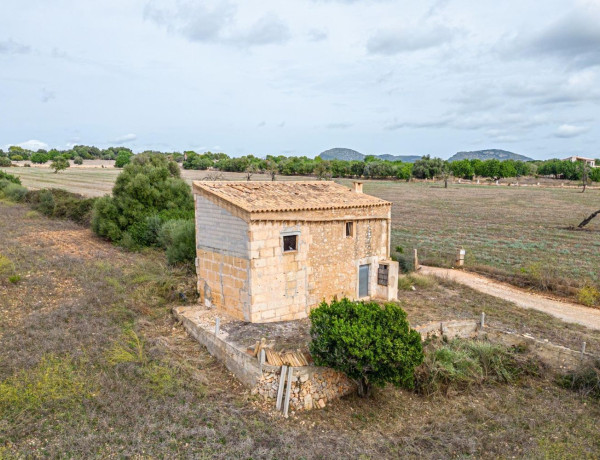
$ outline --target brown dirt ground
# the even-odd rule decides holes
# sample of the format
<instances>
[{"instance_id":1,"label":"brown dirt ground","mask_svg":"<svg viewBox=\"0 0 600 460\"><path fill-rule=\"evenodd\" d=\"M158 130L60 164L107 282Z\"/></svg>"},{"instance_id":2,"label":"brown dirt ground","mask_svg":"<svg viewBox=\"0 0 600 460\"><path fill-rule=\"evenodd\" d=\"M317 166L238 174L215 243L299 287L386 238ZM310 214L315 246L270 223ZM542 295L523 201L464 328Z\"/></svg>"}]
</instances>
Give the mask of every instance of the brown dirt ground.
<instances>
[{"instance_id":1,"label":"brown dirt ground","mask_svg":"<svg viewBox=\"0 0 600 460\"><path fill-rule=\"evenodd\" d=\"M600 413L599 404L554 385L552 378L527 378L513 386L502 385L486 386L446 397L427 398L393 387L377 390L372 399L344 398L321 410L296 415L287 420L261 409L263 404L238 383L230 374L176 324L169 312L181 292L192 297L194 274L164 264L164 255L158 252L128 253L98 240L89 239L72 223L32 216L25 206L0 203L0 253L11 260L22 279L15 284L0 275L0 388L10 390L13 380L33 373L44 357L68 359L92 391L78 398L57 399L42 397L39 404L18 411L2 404L6 393L0 392L0 457L141 458L369 458L594 458L600 454L600 438L596 435ZM517 327L529 317L528 328L539 332L562 323L538 312L511 310L499 300L442 282L416 286L417 291L403 291L402 300L411 320L417 323L442 317L475 317L484 305L492 321L502 320ZM127 347L125 332L134 329L143 342L143 360L113 364L108 359L115 347ZM582 333L575 325L566 325L555 333L563 335ZM79 249L61 243L65 234L76 240Z\"/></svg>"}]
</instances>

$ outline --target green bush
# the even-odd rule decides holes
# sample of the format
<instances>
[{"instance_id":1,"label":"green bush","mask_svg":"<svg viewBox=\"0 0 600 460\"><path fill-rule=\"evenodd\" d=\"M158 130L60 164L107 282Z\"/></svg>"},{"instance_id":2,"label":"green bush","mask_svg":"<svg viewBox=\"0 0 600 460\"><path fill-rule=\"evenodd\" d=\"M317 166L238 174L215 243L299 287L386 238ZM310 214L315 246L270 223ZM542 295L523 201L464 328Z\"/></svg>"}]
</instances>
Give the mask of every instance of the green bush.
<instances>
[{"instance_id":1,"label":"green bush","mask_svg":"<svg viewBox=\"0 0 600 460\"><path fill-rule=\"evenodd\" d=\"M14 154L16 155L11 155L10 158L13 161L23 161L23 159L24 159L22 155Z\"/></svg>"},{"instance_id":2,"label":"green bush","mask_svg":"<svg viewBox=\"0 0 600 460\"><path fill-rule=\"evenodd\" d=\"M6 157L0 157L0 167L8 167L12 166L12 163L10 159ZM0 172L1 174L1 170Z\"/></svg>"},{"instance_id":3,"label":"green bush","mask_svg":"<svg viewBox=\"0 0 600 460\"><path fill-rule=\"evenodd\" d=\"M3 190L5 197L12 201L16 202L20 202L24 200L28 190L24 187L18 184L10 183L12 184L7 185Z\"/></svg>"},{"instance_id":4,"label":"green bush","mask_svg":"<svg viewBox=\"0 0 600 460\"><path fill-rule=\"evenodd\" d=\"M88 198L60 189L45 189L37 191L32 191L27 194L26 200L31 206L35 210L49 217L62 218L70 219L82 225L88 226L91 220L92 212L96 198Z\"/></svg>"},{"instance_id":5,"label":"green bush","mask_svg":"<svg viewBox=\"0 0 600 460\"><path fill-rule=\"evenodd\" d=\"M21 182L19 178L11 174L1 171L0 172L0 180L5 180L12 183L21 185Z\"/></svg>"},{"instance_id":6,"label":"green bush","mask_svg":"<svg viewBox=\"0 0 600 460\"><path fill-rule=\"evenodd\" d=\"M180 219L165 222L160 230L159 237L159 242L166 250L167 259L170 264L180 263L194 261L196 254L195 223L193 219L184 220Z\"/></svg>"},{"instance_id":7,"label":"green bush","mask_svg":"<svg viewBox=\"0 0 600 460\"><path fill-rule=\"evenodd\" d=\"M591 285L586 285L577 291L577 301L580 303L589 307L592 307L600 303L600 291L595 287Z\"/></svg>"},{"instance_id":8,"label":"green bush","mask_svg":"<svg viewBox=\"0 0 600 460\"><path fill-rule=\"evenodd\" d=\"M600 361L596 361L593 365L584 366L577 370L564 375L558 378L558 382L562 387L576 391L584 395L600 400Z\"/></svg>"},{"instance_id":9,"label":"green bush","mask_svg":"<svg viewBox=\"0 0 600 460\"><path fill-rule=\"evenodd\" d=\"M79 157L81 156L76 156L73 161L75 165L82 165L83 163L83 158Z\"/></svg>"},{"instance_id":10,"label":"green bush","mask_svg":"<svg viewBox=\"0 0 600 460\"><path fill-rule=\"evenodd\" d=\"M159 216L162 221L178 218L193 218L193 201L190 186L174 174L174 170L169 168L169 162L163 154L140 154L134 156L118 177L115 184L112 197L106 196L97 200L94 206L92 228L98 235L131 247L155 244L158 226L155 218L150 216ZM180 173L177 167L176 174Z\"/></svg>"},{"instance_id":11,"label":"green bush","mask_svg":"<svg viewBox=\"0 0 600 460\"><path fill-rule=\"evenodd\" d=\"M316 365L330 367L344 373L357 383L359 396L369 396L372 385L383 386L388 383L409 388L414 386L414 370L423 360L423 354L420 334L410 328L406 313L397 304L389 303L382 306L374 302L354 302L345 298L340 301L335 300L328 304L324 302L310 313L311 327L310 331L311 337L310 350Z\"/></svg>"},{"instance_id":12,"label":"green bush","mask_svg":"<svg viewBox=\"0 0 600 460\"><path fill-rule=\"evenodd\" d=\"M539 373L538 365L523 355L521 350L505 347L487 342L456 339L440 346L439 343L432 343L426 350L425 362L416 370L416 389L419 393L429 395L437 393L448 394L449 391L464 391L475 385L480 385L488 382L505 383L513 382L523 375L535 375Z\"/></svg>"}]
</instances>

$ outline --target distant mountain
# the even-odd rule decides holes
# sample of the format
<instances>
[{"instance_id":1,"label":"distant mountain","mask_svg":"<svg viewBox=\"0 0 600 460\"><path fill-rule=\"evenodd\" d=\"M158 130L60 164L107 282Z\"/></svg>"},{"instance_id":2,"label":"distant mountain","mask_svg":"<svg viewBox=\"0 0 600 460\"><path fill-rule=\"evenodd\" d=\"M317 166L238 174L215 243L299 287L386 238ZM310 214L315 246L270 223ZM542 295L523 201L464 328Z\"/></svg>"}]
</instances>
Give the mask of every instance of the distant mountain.
<instances>
[{"instance_id":1,"label":"distant mountain","mask_svg":"<svg viewBox=\"0 0 600 460\"><path fill-rule=\"evenodd\" d=\"M470 159L491 160L489 159L506 160L533 161L533 159L528 157L507 151L498 149L488 149L490 150L467 151L458 152L448 159L448 161L456 161L466 159Z\"/></svg>"},{"instance_id":2,"label":"distant mountain","mask_svg":"<svg viewBox=\"0 0 600 460\"><path fill-rule=\"evenodd\" d=\"M361 153L351 149L343 148L333 148L320 153L318 156L324 160L335 160L333 159L349 161L362 161L367 155ZM402 161L411 163L421 158L421 156L401 156L386 154L381 155L372 155L382 160L393 161Z\"/></svg>"}]
</instances>

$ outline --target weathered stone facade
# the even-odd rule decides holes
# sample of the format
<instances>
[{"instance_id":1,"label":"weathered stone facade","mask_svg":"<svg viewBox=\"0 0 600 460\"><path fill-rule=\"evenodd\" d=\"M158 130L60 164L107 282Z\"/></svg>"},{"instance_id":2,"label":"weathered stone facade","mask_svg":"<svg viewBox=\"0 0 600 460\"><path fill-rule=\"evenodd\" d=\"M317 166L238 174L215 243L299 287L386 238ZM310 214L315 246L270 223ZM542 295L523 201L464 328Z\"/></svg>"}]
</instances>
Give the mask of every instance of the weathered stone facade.
<instances>
[{"instance_id":1,"label":"weathered stone facade","mask_svg":"<svg viewBox=\"0 0 600 460\"><path fill-rule=\"evenodd\" d=\"M205 305L218 307L234 317L252 322L268 322L305 318L312 308L324 300L330 301L333 297L395 299L397 295L398 264L388 259L391 224L391 204L330 182L230 183L210 184L194 182L194 192L196 201L198 290ZM368 266L364 273L368 281L359 293L359 266ZM285 250L284 243L286 237L295 240L294 250ZM385 266L385 284L380 273L380 266Z\"/></svg>"}]
</instances>

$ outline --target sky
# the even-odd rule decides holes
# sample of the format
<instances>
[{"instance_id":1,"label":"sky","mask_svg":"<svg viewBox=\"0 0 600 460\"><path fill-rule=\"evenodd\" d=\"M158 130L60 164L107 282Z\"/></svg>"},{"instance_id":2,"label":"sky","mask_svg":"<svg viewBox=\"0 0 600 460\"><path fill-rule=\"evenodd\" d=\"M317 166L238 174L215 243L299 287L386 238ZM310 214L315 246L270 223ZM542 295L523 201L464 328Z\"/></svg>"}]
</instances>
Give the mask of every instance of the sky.
<instances>
[{"instance_id":1,"label":"sky","mask_svg":"<svg viewBox=\"0 0 600 460\"><path fill-rule=\"evenodd\" d=\"M305 155L312 157L329 148L346 146L366 154L429 155L447 158L458 151L500 148L539 159L580 155L600 158L600 0L402 0L230 0L1 0L0 9L0 146L21 145L31 148L68 148L76 144L106 146L123 145L136 151L222 151L232 155Z\"/></svg>"}]
</instances>

